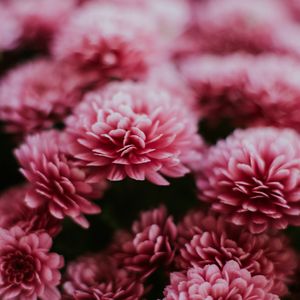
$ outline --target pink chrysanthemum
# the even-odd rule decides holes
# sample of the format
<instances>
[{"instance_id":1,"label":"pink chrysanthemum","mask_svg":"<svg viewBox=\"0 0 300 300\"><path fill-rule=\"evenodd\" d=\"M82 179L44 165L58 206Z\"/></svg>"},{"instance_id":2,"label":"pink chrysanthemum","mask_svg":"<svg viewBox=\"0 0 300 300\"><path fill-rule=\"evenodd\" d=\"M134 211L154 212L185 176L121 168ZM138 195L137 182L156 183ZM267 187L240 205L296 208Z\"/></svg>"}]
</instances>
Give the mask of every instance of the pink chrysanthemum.
<instances>
[{"instance_id":1,"label":"pink chrysanthemum","mask_svg":"<svg viewBox=\"0 0 300 300\"><path fill-rule=\"evenodd\" d=\"M292 277L295 273L295 267L296 255L291 248L287 239L284 235L275 233L254 235L243 229L242 228L226 222L224 217L216 217L212 215L205 216L201 211L196 211L187 215L178 226L179 255L176 259L177 264L180 269L188 269L192 267L203 267L208 264L215 264L221 267L225 265L227 261L232 260L236 261L241 267L246 269L250 272L252 276L258 275L262 275L272 282L271 292L280 296L288 294L287 285L291 282Z\"/></svg>"},{"instance_id":2,"label":"pink chrysanthemum","mask_svg":"<svg viewBox=\"0 0 300 300\"><path fill-rule=\"evenodd\" d=\"M300 224L300 178L299 174L300 162L300 136L294 131L290 129L278 129L270 127L242 130L237 130L225 140L220 141L208 151L207 155L204 159L203 167L199 170L197 181L200 199L207 201L212 204L212 209L226 215L228 220L237 225L247 226L252 233L260 233L270 228L281 229L285 228L290 224Z\"/></svg>"},{"instance_id":3,"label":"pink chrysanthemum","mask_svg":"<svg viewBox=\"0 0 300 300\"><path fill-rule=\"evenodd\" d=\"M217 124L223 118L228 118L235 126L264 125L268 125L282 127L290 127L300 131L300 123L299 119L300 107L299 101L300 93L300 80L299 63L291 58L274 55L263 55L256 57L250 56L243 54L236 54L223 57L213 56L205 56L189 59L184 62L181 67L184 76L196 93L198 97L199 110L204 118L208 120L212 126Z\"/></svg>"},{"instance_id":4,"label":"pink chrysanthemum","mask_svg":"<svg viewBox=\"0 0 300 300\"><path fill-rule=\"evenodd\" d=\"M170 285L166 287L164 293L165 297L164 300L188 300L192 299L207 300L205 299L214 300L222 299L231 300L239 299L248 300L279 300L279 297L269 292L269 288L270 282L262 275L253 276L245 269L241 269L237 263L229 260L223 268L220 268L216 265L207 265L203 268L193 268L187 271L187 273L172 273L170 280L171 281Z\"/></svg>"},{"instance_id":5,"label":"pink chrysanthemum","mask_svg":"<svg viewBox=\"0 0 300 300\"><path fill-rule=\"evenodd\" d=\"M283 34L297 27L290 22L290 16L288 11L280 1L264 0L254 0L249 1L229 0L220 2L216 0L211 1L205 1L198 7L197 21L198 29L200 34L199 45L202 51L206 52L221 53L228 53L238 51L244 51L256 54L266 52L292 53L299 56L299 49L293 47L294 43L285 38Z\"/></svg>"},{"instance_id":6,"label":"pink chrysanthemum","mask_svg":"<svg viewBox=\"0 0 300 300\"><path fill-rule=\"evenodd\" d=\"M116 262L109 257L101 254L85 256L79 258L75 261L70 263L67 268L66 282L64 284L64 291L67 299L82 300L98 300L102 299L129 300L133 300L140 299L144 292L143 286L137 278L132 277L132 275L123 269L119 269L116 264Z\"/></svg>"},{"instance_id":7,"label":"pink chrysanthemum","mask_svg":"<svg viewBox=\"0 0 300 300\"><path fill-rule=\"evenodd\" d=\"M189 109L173 96L161 89L148 85L125 82L118 84L112 84L105 90L89 94L84 102L78 108L74 116L69 118L67 130L70 134L73 141L71 145L71 153L78 159L82 166L89 166L96 175L103 176L112 181L121 180L127 177L137 180L148 180L159 185L165 185L169 182L162 176L180 177L189 172L188 164L200 157L199 149L203 148L202 140L197 134L197 128L196 121Z\"/></svg>"},{"instance_id":8,"label":"pink chrysanthemum","mask_svg":"<svg viewBox=\"0 0 300 300\"><path fill-rule=\"evenodd\" d=\"M26 185L18 186L8 189L0 195L0 227L3 228L8 229L16 225L23 229L26 232L32 232L41 230L45 230L49 235L54 236L58 234L61 230L61 226L60 221L52 216L45 207L41 207L37 209L32 209L27 206L25 202L25 198L28 191L30 191L30 185Z\"/></svg>"},{"instance_id":9,"label":"pink chrysanthemum","mask_svg":"<svg viewBox=\"0 0 300 300\"><path fill-rule=\"evenodd\" d=\"M69 17L75 8L75 0L66 0L62 1L58 0L40 0L37 6L36 0L28 0L24 1L20 0L9 0L6 6L7 10L11 11L15 18L20 24L22 32L19 38L19 44L32 42L34 47L48 46L53 36Z\"/></svg>"},{"instance_id":10,"label":"pink chrysanthemum","mask_svg":"<svg viewBox=\"0 0 300 300\"><path fill-rule=\"evenodd\" d=\"M1 81L0 90L0 118L5 124L9 132L28 133L43 128L48 128L57 122L61 121L71 111L73 107L80 99L80 89L86 79L82 77L68 67L47 60L39 59L20 66L10 71L5 78Z\"/></svg>"},{"instance_id":11,"label":"pink chrysanthemum","mask_svg":"<svg viewBox=\"0 0 300 300\"><path fill-rule=\"evenodd\" d=\"M149 67L150 59L156 51L154 48L157 44L156 37L157 33L147 18L142 17L141 11L115 5L101 4L92 3L83 7L76 13L74 13L70 21L61 31L54 42L53 49L54 56L59 60L65 61L77 67L82 71L89 72L97 72L100 78L140 79L144 77Z\"/></svg>"},{"instance_id":12,"label":"pink chrysanthemum","mask_svg":"<svg viewBox=\"0 0 300 300\"><path fill-rule=\"evenodd\" d=\"M64 136L55 131L49 131L27 137L25 143L18 148L15 152L18 159L21 165L21 171L26 178L31 182L32 187L26 196L25 200L28 206L32 208L37 208L46 205L49 211L55 218L62 219L66 216L70 217L76 222L84 227L88 227L88 221L84 218L83 214L95 214L100 212L100 208L88 200L88 199L100 196L100 192L104 187L105 183L95 183L94 179L89 176L86 171L76 166L69 155L63 150Z\"/></svg>"},{"instance_id":13,"label":"pink chrysanthemum","mask_svg":"<svg viewBox=\"0 0 300 300\"><path fill-rule=\"evenodd\" d=\"M1 299L6 300L16 299L21 300L35 300L39 299L48 300L60 300L60 294L57 288L61 277L58 270L63 266L63 258L55 253L49 253L52 243L52 239L47 233L43 232L32 233L26 234L20 227L16 226L9 230L0 228L0 295Z\"/></svg>"},{"instance_id":14,"label":"pink chrysanthemum","mask_svg":"<svg viewBox=\"0 0 300 300\"><path fill-rule=\"evenodd\" d=\"M122 266L140 276L144 279L150 275L158 268L162 266L167 266L171 264L174 258L175 250L175 241L177 233L176 225L175 225L171 216L168 216L165 207L161 206L160 208L141 213L139 220L133 223L132 228L132 237L126 236L121 239L123 242L117 250L115 256Z\"/></svg>"}]
</instances>

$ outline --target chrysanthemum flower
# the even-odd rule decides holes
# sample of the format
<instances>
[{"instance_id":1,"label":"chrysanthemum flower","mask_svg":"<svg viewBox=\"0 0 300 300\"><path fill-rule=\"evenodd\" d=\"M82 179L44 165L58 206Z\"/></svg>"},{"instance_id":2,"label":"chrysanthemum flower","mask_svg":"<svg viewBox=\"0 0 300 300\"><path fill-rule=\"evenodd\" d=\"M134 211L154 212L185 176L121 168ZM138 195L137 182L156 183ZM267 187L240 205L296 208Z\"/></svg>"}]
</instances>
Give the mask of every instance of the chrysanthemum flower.
<instances>
[{"instance_id":1,"label":"chrysanthemum flower","mask_svg":"<svg viewBox=\"0 0 300 300\"><path fill-rule=\"evenodd\" d=\"M225 140L220 141L208 151L207 155L204 159L203 167L199 170L197 181L200 199L210 202L212 209L226 215L228 220L237 225L247 226L252 233L261 233L269 228L284 229L290 224L298 225L300 221L300 136L294 131L290 129L278 129L270 127L262 127L243 130L237 130Z\"/></svg>"},{"instance_id":2,"label":"chrysanthemum flower","mask_svg":"<svg viewBox=\"0 0 300 300\"><path fill-rule=\"evenodd\" d=\"M60 300L60 294L56 286L60 283L61 276L58 270L63 266L63 258L57 254L49 252L52 244L51 236L44 232L31 233L27 234L19 227L17 226L7 230L0 228L0 297L4 300L16 299L21 300L35 300L39 299L46 300Z\"/></svg>"},{"instance_id":3,"label":"chrysanthemum flower","mask_svg":"<svg viewBox=\"0 0 300 300\"><path fill-rule=\"evenodd\" d=\"M73 70L60 64L56 64L49 60L39 59L27 63L11 70L1 82L0 89L0 119L5 124L8 131L20 133L28 133L39 129L52 127L57 122L61 122L66 115L71 112L72 108L80 100L80 89L86 79L82 77Z\"/></svg>"},{"instance_id":4,"label":"chrysanthemum flower","mask_svg":"<svg viewBox=\"0 0 300 300\"><path fill-rule=\"evenodd\" d=\"M141 11L115 5L99 4L93 3L82 7L76 14L75 12L68 23L64 26L54 42L53 49L54 56L59 60L67 62L85 72L91 72L95 71L99 74L99 78L140 79L144 77L148 70L150 62L150 57L156 52L155 48L157 44L156 38L157 34L153 26L149 20L141 16Z\"/></svg>"},{"instance_id":5,"label":"chrysanthemum flower","mask_svg":"<svg viewBox=\"0 0 300 300\"><path fill-rule=\"evenodd\" d=\"M69 155L63 150L64 137L55 131L47 131L42 133L27 137L26 142L15 151L18 160L21 166L21 171L32 185L32 187L26 196L25 200L28 206L32 208L37 208L46 205L49 211L55 218L62 219L66 216L70 217L76 222L84 227L88 227L88 221L84 218L83 214L95 214L100 212L100 208L89 201L90 198L99 197L101 189L103 189L105 184L100 182L95 183L94 179L89 177L86 171L76 166Z\"/></svg>"},{"instance_id":6,"label":"chrysanthemum flower","mask_svg":"<svg viewBox=\"0 0 300 300\"><path fill-rule=\"evenodd\" d=\"M32 209L27 206L25 202L26 195L30 190L31 186L27 183L26 185L16 186L6 190L0 195L0 227L3 228L8 229L16 225L23 229L26 232L32 232L42 230L46 231L49 235L54 236L60 232L61 228L61 222L50 214L47 208L44 206L37 209Z\"/></svg>"},{"instance_id":7,"label":"chrysanthemum flower","mask_svg":"<svg viewBox=\"0 0 300 300\"><path fill-rule=\"evenodd\" d=\"M286 8L280 1L264 0L254 0L249 1L229 0L220 2L216 0L211 1L205 1L198 7L197 21L198 29L200 33L200 37L199 44L203 52L224 53L229 53L237 51L244 51L255 54L264 52L299 53L299 49L293 48L288 40L284 38L283 33L288 31L297 26L291 24L289 12Z\"/></svg>"},{"instance_id":8,"label":"chrysanthemum flower","mask_svg":"<svg viewBox=\"0 0 300 300\"><path fill-rule=\"evenodd\" d=\"M200 211L193 211L185 216L183 220L178 226L179 255L176 259L177 264L180 269L188 269L192 267L203 267L208 264L215 264L222 268L230 259L236 261L241 267L246 269L250 272L252 276L259 275L263 275L268 280L273 282L271 292L280 296L288 294L287 285L292 281L292 277L295 273L296 263L296 255L290 246L287 238L281 234L276 233L254 235L242 228L226 222L224 217L218 217L211 215L205 215Z\"/></svg>"},{"instance_id":9,"label":"chrysanthemum flower","mask_svg":"<svg viewBox=\"0 0 300 300\"><path fill-rule=\"evenodd\" d=\"M207 299L214 300L222 299L231 300L239 299L248 300L279 300L279 297L269 292L269 286L270 284L266 278L261 275L253 276L245 269L240 268L238 264L234 261L230 261L222 268L220 268L216 265L207 265L201 269L200 267L190 269L185 273L171 273L170 285L166 287L164 293L165 297L164 300L176 300L180 299L185 300L196 299L203 300Z\"/></svg>"},{"instance_id":10,"label":"chrysanthemum flower","mask_svg":"<svg viewBox=\"0 0 300 300\"><path fill-rule=\"evenodd\" d=\"M115 261L110 257L100 254L93 255L85 256L79 258L75 261L71 262L67 267L66 281L63 286L66 297L66 299L83 300L115 299L116 300L134 300L139 299L143 295L144 289L142 285L137 278L132 277L132 275L123 269L118 268Z\"/></svg>"},{"instance_id":11,"label":"chrysanthemum flower","mask_svg":"<svg viewBox=\"0 0 300 300\"><path fill-rule=\"evenodd\" d=\"M175 250L175 241L177 234L177 230L172 217L167 215L165 207L161 206L159 208L141 213L139 220L134 222L132 226L131 239L129 235L122 238L123 243L120 246L116 251L115 256L120 263L121 266L130 271L131 271L145 279L150 275L158 268L163 266L165 267L171 264L174 258Z\"/></svg>"},{"instance_id":12,"label":"chrysanthemum flower","mask_svg":"<svg viewBox=\"0 0 300 300\"><path fill-rule=\"evenodd\" d=\"M9 0L6 6L6 10L10 11L18 21L21 27L21 34L18 41L20 45L28 43L32 43L31 46L36 47L38 44L38 47L47 47L54 35L70 16L75 7L75 0L66 0L62 1L58 0L40 0L38 6L35 0L28 0L24 1L20 0Z\"/></svg>"},{"instance_id":13,"label":"chrysanthemum flower","mask_svg":"<svg viewBox=\"0 0 300 300\"><path fill-rule=\"evenodd\" d=\"M87 166L93 169L94 175L104 176L108 179L114 181L121 180L127 177L137 180L148 180L159 185L165 185L169 182L162 176L181 177L190 171L188 164L202 156L198 151L203 145L202 140L197 134L197 126L192 112L180 101L166 91L148 85L125 82L110 85L105 90L92 93L87 96L84 102L78 108L74 116L69 118L67 130L73 140L70 151L82 166Z\"/></svg>"},{"instance_id":14,"label":"chrysanthemum flower","mask_svg":"<svg viewBox=\"0 0 300 300\"><path fill-rule=\"evenodd\" d=\"M268 125L282 127L290 127L300 131L300 123L299 119L300 109L300 105L298 100L300 96L300 80L299 63L295 60L287 57L274 55L263 55L256 57L243 54L236 54L221 57L217 56L206 56L190 58L181 65L181 69L184 76L196 93L201 117L207 119L212 127L225 118L230 120L233 125L238 126Z\"/></svg>"}]
</instances>

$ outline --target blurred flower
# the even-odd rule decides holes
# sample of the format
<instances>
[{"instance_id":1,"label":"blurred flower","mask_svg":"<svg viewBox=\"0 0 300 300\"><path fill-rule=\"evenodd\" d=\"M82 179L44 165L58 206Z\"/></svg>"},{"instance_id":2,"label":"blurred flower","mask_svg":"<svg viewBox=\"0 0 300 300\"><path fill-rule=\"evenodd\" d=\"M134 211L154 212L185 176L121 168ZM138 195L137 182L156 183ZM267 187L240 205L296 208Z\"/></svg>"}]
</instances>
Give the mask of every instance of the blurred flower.
<instances>
[{"instance_id":1,"label":"blurred flower","mask_svg":"<svg viewBox=\"0 0 300 300\"><path fill-rule=\"evenodd\" d=\"M101 4L92 3L83 7L76 13L74 13L68 24L64 26L54 42L53 49L54 56L59 60L65 61L85 72L97 72L99 75L99 79L104 78L112 79L116 78L121 79L140 79L144 77L148 70L151 58L156 51L155 48L157 44L156 37L157 33L150 21L141 15L141 11L115 5Z\"/></svg>"},{"instance_id":2,"label":"blurred flower","mask_svg":"<svg viewBox=\"0 0 300 300\"><path fill-rule=\"evenodd\" d=\"M56 64L49 60L43 59L40 59L31 61L12 70L5 76L1 82L0 89L0 119L5 123L7 131L21 133L28 133L39 129L52 127L56 123L62 121L65 116L70 113L73 107L80 99L80 89L86 79L81 76L69 68L60 64Z\"/></svg>"},{"instance_id":3,"label":"blurred flower","mask_svg":"<svg viewBox=\"0 0 300 300\"><path fill-rule=\"evenodd\" d=\"M274 55L261 55L256 57L243 54L236 54L225 56L207 56L195 57L185 60L181 67L183 75L194 90L198 98L199 111L201 112L201 117L209 121L210 126L217 126L220 121L225 118L230 120L236 126L268 125L282 127L290 127L300 131L300 123L299 119L300 105L298 100L300 96L300 80L299 63L295 60L287 57Z\"/></svg>"},{"instance_id":4,"label":"blurred flower","mask_svg":"<svg viewBox=\"0 0 300 300\"><path fill-rule=\"evenodd\" d=\"M197 24L200 36L199 44L203 52L210 52L223 54L238 51L243 51L255 54L272 51L283 53L295 51L299 53L299 49L292 49L285 39L281 36L283 32L286 32L293 27L288 10L280 1L264 0L255 0L247 1L231 0L221 1L214 0L210 1L205 1L197 8Z\"/></svg>"},{"instance_id":5,"label":"blurred flower","mask_svg":"<svg viewBox=\"0 0 300 300\"><path fill-rule=\"evenodd\" d=\"M115 299L116 300L133 300L140 299L144 292L143 285L129 273L123 269L119 269L111 257L100 254L94 254L81 257L70 263L67 267L66 281L63 286L66 295L66 299L83 300Z\"/></svg>"},{"instance_id":6,"label":"blurred flower","mask_svg":"<svg viewBox=\"0 0 300 300\"><path fill-rule=\"evenodd\" d=\"M245 226L253 233L261 233L269 228L284 229L290 224L299 224L300 218L300 175L299 171L300 163L300 136L294 131L289 129L263 128L264 127L244 130L237 130L225 140L220 141L208 151L207 155L204 159L203 168L199 169L197 184L199 192L199 198L212 203L212 209L226 215L228 220L237 225Z\"/></svg>"},{"instance_id":7,"label":"blurred flower","mask_svg":"<svg viewBox=\"0 0 300 300\"><path fill-rule=\"evenodd\" d=\"M197 123L190 110L180 101L163 89L158 89L151 85L138 84L127 82L112 84L102 91L90 93L68 121L68 131L73 142L70 146L70 151L82 166L87 166L93 169L95 176L104 176L111 181L123 180L126 176L136 180L148 180L159 185L167 185L168 181L161 175L177 178L183 176L190 171L189 164L201 158L202 140L197 134Z\"/></svg>"},{"instance_id":8,"label":"blurred flower","mask_svg":"<svg viewBox=\"0 0 300 300\"><path fill-rule=\"evenodd\" d=\"M117 236L123 243L119 242L119 250L116 246L116 250L115 256L120 263L121 266L130 271L145 279L153 273L158 268L170 265L174 259L175 249L175 241L177 234L176 226L173 221L172 217L167 215L165 207L161 206L159 208L141 213L139 220L134 222L132 226L131 239L129 235L124 234Z\"/></svg>"},{"instance_id":9,"label":"blurred flower","mask_svg":"<svg viewBox=\"0 0 300 300\"><path fill-rule=\"evenodd\" d=\"M76 222L84 227L89 227L88 221L84 218L83 214L95 214L100 212L100 208L87 199L99 197L105 186L103 182L96 182L88 176L87 172L80 168L76 167L71 158L63 150L64 136L53 130L27 137L25 143L18 148L15 152L17 158L21 165L21 171L32 185L32 187L26 196L25 200L28 206L32 208L37 208L46 205L50 213L57 219L62 219L66 216L70 217Z\"/></svg>"},{"instance_id":10,"label":"blurred flower","mask_svg":"<svg viewBox=\"0 0 300 300\"><path fill-rule=\"evenodd\" d=\"M51 237L47 233L43 232L31 233L27 234L19 227L17 226L7 230L0 228L0 295L3 300L15 299L22 300L35 300L39 299L48 300L60 300L60 294L57 288L61 277L58 269L63 266L63 258L55 253L49 253L52 243Z\"/></svg>"},{"instance_id":11,"label":"blurred flower","mask_svg":"<svg viewBox=\"0 0 300 300\"><path fill-rule=\"evenodd\" d=\"M268 280L274 282L269 291L280 296L288 294L288 289L287 285L292 281L292 277L295 273L295 267L296 255L290 246L287 238L282 234L275 233L254 235L242 228L226 222L224 217L216 217L212 215L205 215L200 211L195 211L188 214L178 226L178 238L179 242L186 241L183 243L179 244L180 251L176 261L179 268L184 269L188 269L192 267L203 267L208 264L215 264L222 268L228 260L234 260L243 268L248 270L252 276L259 275L263 275Z\"/></svg>"},{"instance_id":12,"label":"blurred flower","mask_svg":"<svg viewBox=\"0 0 300 300\"><path fill-rule=\"evenodd\" d=\"M31 46L40 48L47 47L54 35L70 16L75 7L75 0L66 0L62 1L58 0L39 0L38 6L36 0L8 0L6 6L6 10L11 12L20 25L21 29L21 34L18 41L20 45L31 43Z\"/></svg>"},{"instance_id":13,"label":"blurred flower","mask_svg":"<svg viewBox=\"0 0 300 300\"><path fill-rule=\"evenodd\" d=\"M61 230L61 226L60 221L52 216L45 207L41 207L37 209L32 209L27 206L25 202L25 198L28 191L29 193L31 186L28 184L20 186L16 186L6 190L0 195L0 227L3 228L8 229L16 225L26 232L33 232L37 231L42 230L46 231L49 235L54 236L58 234Z\"/></svg>"},{"instance_id":14,"label":"blurred flower","mask_svg":"<svg viewBox=\"0 0 300 300\"><path fill-rule=\"evenodd\" d=\"M193 268L188 270L187 273L171 273L170 279L171 281L170 285L166 287L164 292L165 300L176 300L180 299L184 300L195 299L209 299L213 300L222 299L235 300L233 299L254 300L279 300L279 297L269 292L269 281L262 275L253 276L245 269L241 269L237 263L229 260L223 268L220 268L216 265L207 265L203 268Z\"/></svg>"}]
</instances>

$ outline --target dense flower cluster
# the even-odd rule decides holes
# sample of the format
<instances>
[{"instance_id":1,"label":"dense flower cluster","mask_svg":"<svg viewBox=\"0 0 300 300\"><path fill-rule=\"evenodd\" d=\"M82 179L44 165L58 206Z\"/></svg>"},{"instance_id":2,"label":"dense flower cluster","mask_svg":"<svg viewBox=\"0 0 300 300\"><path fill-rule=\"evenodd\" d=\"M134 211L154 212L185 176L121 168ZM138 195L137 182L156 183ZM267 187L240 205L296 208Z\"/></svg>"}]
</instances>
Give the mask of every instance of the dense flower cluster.
<instances>
[{"instance_id":1,"label":"dense flower cluster","mask_svg":"<svg viewBox=\"0 0 300 300\"><path fill-rule=\"evenodd\" d=\"M300 14L299 0L14 0L0 0L0 171L0 300L144 300L149 299L182 300L273 300L299 298L299 262L300 188Z\"/></svg>"}]
</instances>

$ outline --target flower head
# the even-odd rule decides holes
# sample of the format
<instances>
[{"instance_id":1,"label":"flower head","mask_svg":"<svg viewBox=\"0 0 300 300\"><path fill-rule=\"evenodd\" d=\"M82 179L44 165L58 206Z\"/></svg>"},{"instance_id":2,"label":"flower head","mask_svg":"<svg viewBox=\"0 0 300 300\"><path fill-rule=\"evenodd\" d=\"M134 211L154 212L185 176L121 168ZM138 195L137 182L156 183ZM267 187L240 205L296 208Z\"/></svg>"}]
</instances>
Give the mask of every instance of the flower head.
<instances>
[{"instance_id":1,"label":"flower head","mask_svg":"<svg viewBox=\"0 0 300 300\"><path fill-rule=\"evenodd\" d=\"M220 57L210 55L186 59L181 65L181 69L184 76L197 95L199 110L201 113L201 117L206 119L211 126L216 126L220 120L227 119L235 126L249 126L266 125L280 127L290 127L300 132L300 123L298 118L300 110L299 100L300 92L300 81L299 64L296 60L289 57L270 54L256 57L244 54L234 54Z\"/></svg>"},{"instance_id":2,"label":"flower head","mask_svg":"<svg viewBox=\"0 0 300 300\"><path fill-rule=\"evenodd\" d=\"M138 79L143 78L149 67L149 59L155 51L152 47L157 44L155 39L156 33L150 21L146 18L140 17L141 11L115 5L101 4L92 4L83 6L79 12L73 14L70 20L58 35L54 42L53 49L54 56L59 60L65 61L85 72L97 72L100 78Z\"/></svg>"},{"instance_id":3,"label":"flower head","mask_svg":"<svg viewBox=\"0 0 300 300\"><path fill-rule=\"evenodd\" d=\"M182 222L178 226L179 254L176 260L177 264L180 269L188 269L192 267L203 267L208 264L215 264L222 268L228 260L234 260L243 268L248 270L252 276L263 275L268 280L274 282L270 288L271 292L281 296L287 294L288 290L287 286L290 282L295 272L295 267L296 256L289 244L288 240L283 234L275 233L254 235L242 228L226 222L224 217L218 217L211 215L205 215L200 211L195 211L186 215Z\"/></svg>"},{"instance_id":4,"label":"flower head","mask_svg":"<svg viewBox=\"0 0 300 300\"><path fill-rule=\"evenodd\" d=\"M60 274L58 270L63 266L63 261L62 257L55 253L49 253L52 243L51 237L47 233L43 232L30 233L26 234L20 227L17 226L7 230L0 228L0 295L3 300L15 299L26 300L35 300L40 299L47 300L51 299L56 300L60 300L60 294L57 287L60 281Z\"/></svg>"},{"instance_id":5,"label":"flower head","mask_svg":"<svg viewBox=\"0 0 300 300\"><path fill-rule=\"evenodd\" d=\"M50 0L43 0L39 1L39 5L37 5L35 0L28 0L24 1L16 0L9 0L6 9L10 11L18 21L21 27L21 33L18 42L21 44L31 43L32 46L47 47L53 37L59 29L65 22L69 18L75 7L75 0L66 0L62 1L56 0L48 1Z\"/></svg>"},{"instance_id":6,"label":"flower head","mask_svg":"<svg viewBox=\"0 0 300 300\"><path fill-rule=\"evenodd\" d=\"M257 0L248 1L230 0L220 2L216 0L204 2L199 6L196 21L200 35L198 40L199 48L204 52L209 52L221 54L239 51L243 51L255 54L266 52L291 53L299 53L299 50L294 48L288 40L283 37L283 33L291 30L291 27L296 27L291 24L289 12L286 8L280 1L264 0L263 1Z\"/></svg>"},{"instance_id":7,"label":"flower head","mask_svg":"<svg viewBox=\"0 0 300 300\"><path fill-rule=\"evenodd\" d=\"M68 299L81 300L104 299L127 300L132 300L139 299L142 295L144 291L143 286L140 282L129 273L123 269L118 269L116 262L109 257L102 254L95 254L81 257L69 264L67 268L66 281L64 284L64 292Z\"/></svg>"},{"instance_id":8,"label":"flower head","mask_svg":"<svg viewBox=\"0 0 300 300\"><path fill-rule=\"evenodd\" d=\"M244 130L237 130L226 139L220 141L208 151L201 169L198 174L197 183L200 198L211 203L213 210L221 212L227 216L228 220L237 225L247 226L252 233L260 233L270 228L281 229L285 228L290 224L298 224L300 220L300 175L299 171L300 163L300 137L295 131L288 129L278 129L270 127L262 127Z\"/></svg>"},{"instance_id":9,"label":"flower head","mask_svg":"<svg viewBox=\"0 0 300 300\"><path fill-rule=\"evenodd\" d=\"M88 227L88 223L82 214L95 214L100 212L100 208L89 201L90 198L99 197L105 184L101 181L96 182L88 175L87 171L76 166L69 155L65 151L63 145L65 141L64 136L55 130L27 137L26 141L15 152L18 159L21 165L21 171L26 178L31 182L32 186L25 199L28 206L32 208L37 208L46 205L51 215L58 219L62 219L66 216L70 217L76 222L84 227Z\"/></svg>"},{"instance_id":10,"label":"flower head","mask_svg":"<svg viewBox=\"0 0 300 300\"><path fill-rule=\"evenodd\" d=\"M16 225L26 232L33 232L41 230L46 231L49 235L54 236L59 233L61 229L61 225L59 220L55 218L50 214L45 206L40 207L36 209L33 209L27 206L25 202L26 194L30 191L31 187L28 183L27 185L17 186L13 187L3 192L0 196L0 213L1 217L0 222L0 227L3 228L8 229Z\"/></svg>"},{"instance_id":11,"label":"flower head","mask_svg":"<svg viewBox=\"0 0 300 300\"><path fill-rule=\"evenodd\" d=\"M201 138L197 134L196 120L190 111L183 103L172 96L166 91L148 85L125 82L112 84L102 91L90 93L76 111L74 116L69 118L67 130L73 142L70 146L70 151L82 166L89 166L95 175L104 176L111 181L122 180L127 177L137 180L148 180L159 185L167 185L167 180L162 176L181 177L190 171L188 164L200 158L202 152L198 150L203 144Z\"/></svg>"},{"instance_id":12,"label":"flower head","mask_svg":"<svg viewBox=\"0 0 300 300\"><path fill-rule=\"evenodd\" d=\"M80 89L85 79L67 66L60 65L53 62L51 60L37 59L11 70L3 79L0 86L0 119L5 123L7 131L19 133L29 133L40 129L52 127L56 123L62 121L64 117L70 113L73 107L80 100Z\"/></svg>"},{"instance_id":13,"label":"flower head","mask_svg":"<svg viewBox=\"0 0 300 300\"><path fill-rule=\"evenodd\" d=\"M223 268L219 268L216 264L208 265L202 268L198 267L190 269L185 273L171 273L170 285L166 287L164 293L165 297L164 300L174 300L181 299L185 300L194 299L204 300L207 299L216 300L221 299L232 300L236 299L251 300L279 300L279 297L269 292L269 281L262 275L253 276L245 269L240 268L238 264L233 261L229 261Z\"/></svg>"},{"instance_id":14,"label":"flower head","mask_svg":"<svg viewBox=\"0 0 300 300\"><path fill-rule=\"evenodd\" d=\"M158 267L170 265L174 258L175 250L175 241L177 234L177 230L175 225L171 216L168 216L165 208L162 205L160 208L141 213L139 220L133 223L131 235L121 236L122 243L116 252L115 256L120 263L120 265L140 276L144 279L154 272Z\"/></svg>"}]
</instances>

